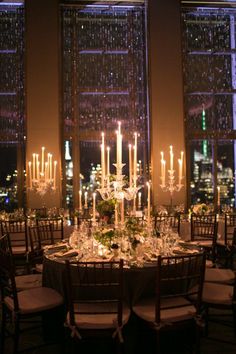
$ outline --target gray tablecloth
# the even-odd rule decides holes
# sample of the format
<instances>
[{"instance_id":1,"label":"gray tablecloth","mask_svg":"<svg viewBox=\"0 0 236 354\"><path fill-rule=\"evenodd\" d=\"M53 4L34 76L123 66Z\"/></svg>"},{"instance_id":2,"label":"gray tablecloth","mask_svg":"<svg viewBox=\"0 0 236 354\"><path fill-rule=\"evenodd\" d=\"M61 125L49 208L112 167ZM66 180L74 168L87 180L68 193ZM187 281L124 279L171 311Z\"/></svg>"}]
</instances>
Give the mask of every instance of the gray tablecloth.
<instances>
[{"instance_id":1,"label":"gray tablecloth","mask_svg":"<svg viewBox=\"0 0 236 354\"><path fill-rule=\"evenodd\" d=\"M124 299L128 304L132 305L136 303L140 298L148 297L154 295L155 285L155 268L156 264L154 262L152 266L148 266L141 268L130 268L124 269L124 279L123 283L124 289ZM61 261L56 261L45 257L43 265L43 286L51 287L56 290L66 299L66 286L65 263Z\"/></svg>"}]
</instances>

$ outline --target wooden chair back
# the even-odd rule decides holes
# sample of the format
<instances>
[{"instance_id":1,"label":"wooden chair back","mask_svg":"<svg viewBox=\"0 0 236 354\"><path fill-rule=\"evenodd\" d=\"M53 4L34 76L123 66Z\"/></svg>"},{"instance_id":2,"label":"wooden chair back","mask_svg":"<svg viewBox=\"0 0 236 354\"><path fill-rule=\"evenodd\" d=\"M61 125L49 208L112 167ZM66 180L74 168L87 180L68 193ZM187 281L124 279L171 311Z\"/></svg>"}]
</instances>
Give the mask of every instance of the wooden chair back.
<instances>
[{"instance_id":1,"label":"wooden chair back","mask_svg":"<svg viewBox=\"0 0 236 354\"><path fill-rule=\"evenodd\" d=\"M156 284L156 297L155 320L158 326L160 325L161 319L161 311L169 308L173 310L183 306L189 306L189 302L186 302L186 305L174 300L181 297L194 302L197 311L196 315L200 314L201 308L201 302L203 285L205 268L205 253L198 253L200 254L168 257L158 257L157 265ZM164 308L163 303L163 299L169 299L168 305Z\"/></svg>"},{"instance_id":2,"label":"wooden chair back","mask_svg":"<svg viewBox=\"0 0 236 354\"><path fill-rule=\"evenodd\" d=\"M75 315L86 314L90 315L105 314L117 314L117 322L120 327L122 324L122 309L123 287L123 259L118 262L72 262L66 261L66 270L67 292L70 321L71 325L75 325Z\"/></svg>"},{"instance_id":3,"label":"wooden chair back","mask_svg":"<svg viewBox=\"0 0 236 354\"><path fill-rule=\"evenodd\" d=\"M41 226L51 224L52 231L53 233L53 237L54 241L59 241L63 239L64 237L64 229L63 218L59 217L57 218L47 218L37 219L36 224L37 226Z\"/></svg>"},{"instance_id":4,"label":"wooden chair back","mask_svg":"<svg viewBox=\"0 0 236 354\"><path fill-rule=\"evenodd\" d=\"M162 225L165 225L170 227L174 231L178 233L179 235L180 231L180 216L179 214L177 215L159 215L155 216L155 222L154 220L155 225L155 229L158 233L159 232Z\"/></svg>"},{"instance_id":5,"label":"wooden chair back","mask_svg":"<svg viewBox=\"0 0 236 354\"><path fill-rule=\"evenodd\" d=\"M230 244L232 241L234 233L234 229L236 228L236 213L225 213L225 223L224 227L225 235L225 243L227 246L228 242Z\"/></svg>"},{"instance_id":6,"label":"wooden chair back","mask_svg":"<svg viewBox=\"0 0 236 354\"><path fill-rule=\"evenodd\" d=\"M0 280L1 296L1 300L3 304L5 296L9 296L13 299L14 307L14 311L18 311L19 307L17 294L17 290L15 280L15 269L12 252L11 246L11 242L9 234L4 234L4 235L0 237Z\"/></svg>"},{"instance_id":7,"label":"wooden chair back","mask_svg":"<svg viewBox=\"0 0 236 354\"><path fill-rule=\"evenodd\" d=\"M212 240L214 244L216 242L217 234L217 224L216 215L214 214L210 214L206 215L191 215L191 239L192 241L205 240Z\"/></svg>"},{"instance_id":8,"label":"wooden chair back","mask_svg":"<svg viewBox=\"0 0 236 354\"><path fill-rule=\"evenodd\" d=\"M27 225L27 221L25 220L5 220L1 221L1 231L2 235L8 233L11 241L11 245L13 254L26 254L28 251L28 240Z\"/></svg>"}]
</instances>

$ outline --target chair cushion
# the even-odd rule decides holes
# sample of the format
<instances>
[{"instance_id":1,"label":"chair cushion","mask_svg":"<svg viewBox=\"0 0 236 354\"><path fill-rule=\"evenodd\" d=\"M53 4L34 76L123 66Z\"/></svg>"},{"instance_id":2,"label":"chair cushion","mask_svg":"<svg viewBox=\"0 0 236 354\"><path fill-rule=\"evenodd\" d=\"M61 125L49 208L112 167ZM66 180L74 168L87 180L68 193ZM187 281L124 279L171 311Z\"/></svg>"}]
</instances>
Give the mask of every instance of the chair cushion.
<instances>
[{"instance_id":1,"label":"chair cushion","mask_svg":"<svg viewBox=\"0 0 236 354\"><path fill-rule=\"evenodd\" d=\"M14 246L13 245L12 250L13 255L22 255L26 254L26 247L24 246Z\"/></svg>"},{"instance_id":2,"label":"chair cushion","mask_svg":"<svg viewBox=\"0 0 236 354\"><path fill-rule=\"evenodd\" d=\"M16 276L15 279L16 283L16 287L18 291L29 289L42 286L42 275L40 274L28 274L30 275L26 275Z\"/></svg>"},{"instance_id":3,"label":"chair cushion","mask_svg":"<svg viewBox=\"0 0 236 354\"><path fill-rule=\"evenodd\" d=\"M230 305L232 304L233 292L233 286L220 284L207 282L204 282L202 300L204 303L220 305Z\"/></svg>"},{"instance_id":4,"label":"chair cushion","mask_svg":"<svg viewBox=\"0 0 236 354\"><path fill-rule=\"evenodd\" d=\"M77 328L82 329L115 329L117 326L117 313L112 313L100 314L94 312L100 312L104 311L108 312L108 304L84 304L79 306L80 312L90 312L85 314L81 313L75 313L75 323ZM124 303L123 308L122 325L126 324L129 318L130 314L130 309ZM114 306L109 308L109 311L116 311L117 307ZM67 315L67 323L70 323L69 316L69 312ZM78 305L75 305L75 311L78 311Z\"/></svg>"},{"instance_id":5,"label":"chair cushion","mask_svg":"<svg viewBox=\"0 0 236 354\"><path fill-rule=\"evenodd\" d=\"M235 279L235 273L230 269L225 269L211 268L207 268L205 271L205 281L207 282L211 282L225 284L233 284Z\"/></svg>"},{"instance_id":6,"label":"chair cushion","mask_svg":"<svg viewBox=\"0 0 236 354\"><path fill-rule=\"evenodd\" d=\"M19 312L22 314L26 314L35 313L52 309L63 304L63 299L61 295L51 288L41 287L36 288L22 291L18 292ZM4 298L4 302L8 308L12 311L14 310L14 306L13 299L9 297Z\"/></svg>"},{"instance_id":7,"label":"chair cushion","mask_svg":"<svg viewBox=\"0 0 236 354\"><path fill-rule=\"evenodd\" d=\"M194 317L196 313L196 309L189 301L182 297L178 297L171 299L163 299L161 302L161 322L175 322L182 321L190 319ZM155 322L155 297L150 299L146 299L141 301L133 307L133 310L137 316L148 322Z\"/></svg>"},{"instance_id":8,"label":"chair cushion","mask_svg":"<svg viewBox=\"0 0 236 354\"><path fill-rule=\"evenodd\" d=\"M210 248L212 247L213 240L199 240L198 243L199 246L202 247L200 246Z\"/></svg>"}]
</instances>

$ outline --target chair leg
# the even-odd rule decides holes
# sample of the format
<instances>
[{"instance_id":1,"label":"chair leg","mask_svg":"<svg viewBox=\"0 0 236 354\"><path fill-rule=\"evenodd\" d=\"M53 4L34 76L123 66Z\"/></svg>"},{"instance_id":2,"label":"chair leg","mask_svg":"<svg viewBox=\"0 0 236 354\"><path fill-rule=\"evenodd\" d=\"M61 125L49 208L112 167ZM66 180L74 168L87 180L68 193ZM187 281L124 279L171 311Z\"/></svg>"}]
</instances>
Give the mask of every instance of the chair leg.
<instances>
[{"instance_id":1,"label":"chair leg","mask_svg":"<svg viewBox=\"0 0 236 354\"><path fill-rule=\"evenodd\" d=\"M232 308L233 312L233 320L234 330L235 336L236 334L236 305L233 305L233 310Z\"/></svg>"},{"instance_id":2,"label":"chair leg","mask_svg":"<svg viewBox=\"0 0 236 354\"><path fill-rule=\"evenodd\" d=\"M19 316L16 316L16 318L14 324L14 354L16 354L18 351L19 339L20 331Z\"/></svg>"},{"instance_id":3,"label":"chair leg","mask_svg":"<svg viewBox=\"0 0 236 354\"><path fill-rule=\"evenodd\" d=\"M195 327L196 328L195 333L196 333L195 340L194 354L196 354L200 353L200 340L201 332L201 328L197 323Z\"/></svg>"},{"instance_id":4,"label":"chair leg","mask_svg":"<svg viewBox=\"0 0 236 354\"><path fill-rule=\"evenodd\" d=\"M204 315L205 319L205 335L208 336L209 320L209 309L208 305L205 305L205 317Z\"/></svg>"},{"instance_id":5,"label":"chair leg","mask_svg":"<svg viewBox=\"0 0 236 354\"><path fill-rule=\"evenodd\" d=\"M157 353L161 353L161 343L160 338L161 340L160 331L161 330L157 330L156 333L156 351Z\"/></svg>"},{"instance_id":6,"label":"chair leg","mask_svg":"<svg viewBox=\"0 0 236 354\"><path fill-rule=\"evenodd\" d=\"M1 325L1 330L0 347L0 353L4 353L5 336L6 324L6 311L4 306L2 303L1 318L2 318Z\"/></svg>"}]
</instances>

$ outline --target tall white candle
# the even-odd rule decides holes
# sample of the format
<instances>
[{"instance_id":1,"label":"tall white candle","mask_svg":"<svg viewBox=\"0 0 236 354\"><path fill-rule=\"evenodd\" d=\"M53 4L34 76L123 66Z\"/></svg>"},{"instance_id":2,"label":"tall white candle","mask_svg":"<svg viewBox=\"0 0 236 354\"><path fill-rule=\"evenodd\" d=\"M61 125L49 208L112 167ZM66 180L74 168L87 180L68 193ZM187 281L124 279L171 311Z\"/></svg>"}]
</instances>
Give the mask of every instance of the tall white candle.
<instances>
[{"instance_id":1,"label":"tall white candle","mask_svg":"<svg viewBox=\"0 0 236 354\"><path fill-rule=\"evenodd\" d=\"M83 200L85 201L84 206L85 209L88 209L88 193L89 192L85 191L84 196L85 199Z\"/></svg>"},{"instance_id":2,"label":"tall white candle","mask_svg":"<svg viewBox=\"0 0 236 354\"><path fill-rule=\"evenodd\" d=\"M182 176L182 160L180 159L178 159L179 169L179 186L181 184Z\"/></svg>"},{"instance_id":3,"label":"tall white candle","mask_svg":"<svg viewBox=\"0 0 236 354\"><path fill-rule=\"evenodd\" d=\"M173 148L171 144L170 149L170 170L173 171L173 159L174 155L173 154Z\"/></svg>"},{"instance_id":4,"label":"tall white candle","mask_svg":"<svg viewBox=\"0 0 236 354\"><path fill-rule=\"evenodd\" d=\"M105 145L101 144L101 187L104 188L104 146Z\"/></svg>"},{"instance_id":5,"label":"tall white candle","mask_svg":"<svg viewBox=\"0 0 236 354\"><path fill-rule=\"evenodd\" d=\"M29 185L31 189L32 187L32 168L31 164L32 166L31 160L28 164L29 172Z\"/></svg>"},{"instance_id":6,"label":"tall white candle","mask_svg":"<svg viewBox=\"0 0 236 354\"><path fill-rule=\"evenodd\" d=\"M101 154L101 161L102 177L101 182L102 188L104 188L105 178L105 167L106 169L105 164L105 135L103 131L102 133L102 137Z\"/></svg>"},{"instance_id":7,"label":"tall white candle","mask_svg":"<svg viewBox=\"0 0 236 354\"><path fill-rule=\"evenodd\" d=\"M133 169L134 183L134 187L136 187L137 179L137 134L135 131L134 135L135 139L134 148L134 161L133 165L134 163Z\"/></svg>"},{"instance_id":8,"label":"tall white candle","mask_svg":"<svg viewBox=\"0 0 236 354\"><path fill-rule=\"evenodd\" d=\"M220 186L217 186L217 204L219 208L220 205Z\"/></svg>"},{"instance_id":9,"label":"tall white candle","mask_svg":"<svg viewBox=\"0 0 236 354\"><path fill-rule=\"evenodd\" d=\"M35 154L36 158L36 179L39 179L39 154Z\"/></svg>"},{"instance_id":10,"label":"tall white candle","mask_svg":"<svg viewBox=\"0 0 236 354\"><path fill-rule=\"evenodd\" d=\"M110 176L110 147L107 147L107 176Z\"/></svg>"},{"instance_id":11,"label":"tall white candle","mask_svg":"<svg viewBox=\"0 0 236 354\"><path fill-rule=\"evenodd\" d=\"M57 161L54 161L54 166L53 181L53 186L55 190L56 187L56 175L57 165Z\"/></svg>"},{"instance_id":12,"label":"tall white candle","mask_svg":"<svg viewBox=\"0 0 236 354\"><path fill-rule=\"evenodd\" d=\"M96 218L96 194L94 191L93 196L93 219L95 222Z\"/></svg>"},{"instance_id":13,"label":"tall white candle","mask_svg":"<svg viewBox=\"0 0 236 354\"><path fill-rule=\"evenodd\" d=\"M119 162L119 135L117 130L116 133L116 164L118 168Z\"/></svg>"},{"instance_id":14,"label":"tall white candle","mask_svg":"<svg viewBox=\"0 0 236 354\"><path fill-rule=\"evenodd\" d=\"M132 185L132 147L130 143L129 145L129 186L131 189Z\"/></svg>"},{"instance_id":15,"label":"tall white candle","mask_svg":"<svg viewBox=\"0 0 236 354\"><path fill-rule=\"evenodd\" d=\"M42 151L41 162L41 174L44 175L45 171L44 161L44 157L45 147L42 147Z\"/></svg>"},{"instance_id":16,"label":"tall white candle","mask_svg":"<svg viewBox=\"0 0 236 354\"><path fill-rule=\"evenodd\" d=\"M140 210L141 206L141 192L139 192L138 195L138 207Z\"/></svg>"},{"instance_id":17,"label":"tall white candle","mask_svg":"<svg viewBox=\"0 0 236 354\"><path fill-rule=\"evenodd\" d=\"M150 226L150 209L151 211L150 206L151 199L150 196L150 184L151 183L147 182L148 191L147 204L147 225Z\"/></svg>"},{"instance_id":18,"label":"tall white candle","mask_svg":"<svg viewBox=\"0 0 236 354\"><path fill-rule=\"evenodd\" d=\"M79 190L79 210L82 210L82 192L83 191Z\"/></svg>"},{"instance_id":19,"label":"tall white candle","mask_svg":"<svg viewBox=\"0 0 236 354\"><path fill-rule=\"evenodd\" d=\"M36 173L36 155L37 154L33 153L33 177L34 181L36 177L35 171Z\"/></svg>"},{"instance_id":20,"label":"tall white candle","mask_svg":"<svg viewBox=\"0 0 236 354\"><path fill-rule=\"evenodd\" d=\"M116 161L117 167L117 173L120 174L121 174L122 155L122 143L121 126L121 122L118 122L117 140L117 163Z\"/></svg>"},{"instance_id":21,"label":"tall white candle","mask_svg":"<svg viewBox=\"0 0 236 354\"><path fill-rule=\"evenodd\" d=\"M52 177L52 154L50 154L49 159L50 163L49 164L49 178L51 181Z\"/></svg>"}]
</instances>

